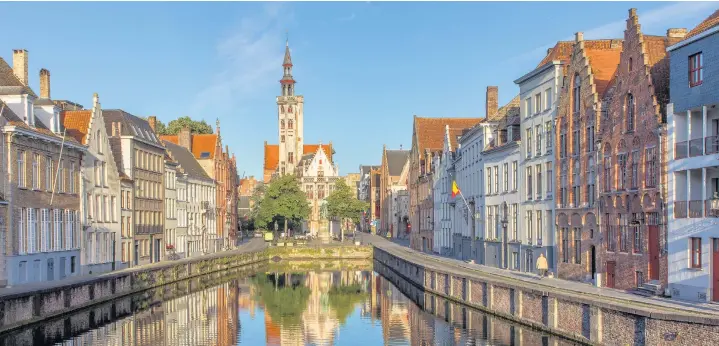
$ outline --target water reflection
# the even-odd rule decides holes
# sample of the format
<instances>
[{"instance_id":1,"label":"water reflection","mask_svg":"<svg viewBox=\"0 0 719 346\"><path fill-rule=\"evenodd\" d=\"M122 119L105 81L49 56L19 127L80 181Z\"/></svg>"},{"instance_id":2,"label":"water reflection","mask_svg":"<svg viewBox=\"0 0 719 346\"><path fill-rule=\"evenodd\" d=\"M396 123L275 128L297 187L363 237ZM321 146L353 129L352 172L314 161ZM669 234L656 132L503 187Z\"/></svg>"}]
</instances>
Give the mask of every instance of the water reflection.
<instances>
[{"instance_id":1,"label":"water reflection","mask_svg":"<svg viewBox=\"0 0 719 346\"><path fill-rule=\"evenodd\" d=\"M454 345L567 345L572 343L447 301L422 291L402 279L381 264L375 263L374 270L306 270L302 272L283 272L276 268L264 267L227 276L210 276L164 287L144 294L126 298L62 319L0 337L1 345L150 345L154 346L237 345Z\"/></svg>"}]
</instances>

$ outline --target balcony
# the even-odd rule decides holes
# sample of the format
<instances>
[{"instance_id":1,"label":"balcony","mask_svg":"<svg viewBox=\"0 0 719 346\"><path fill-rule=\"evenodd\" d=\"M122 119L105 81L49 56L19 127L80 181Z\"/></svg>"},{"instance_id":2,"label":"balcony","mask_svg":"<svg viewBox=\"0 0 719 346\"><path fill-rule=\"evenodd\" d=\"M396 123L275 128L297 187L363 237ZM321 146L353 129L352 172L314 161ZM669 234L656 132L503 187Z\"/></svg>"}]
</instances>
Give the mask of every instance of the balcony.
<instances>
[{"instance_id":1,"label":"balcony","mask_svg":"<svg viewBox=\"0 0 719 346\"><path fill-rule=\"evenodd\" d=\"M715 135L715 136L706 137L705 140L705 152L708 156L708 154L712 154L719 153L719 135Z\"/></svg>"},{"instance_id":2,"label":"balcony","mask_svg":"<svg viewBox=\"0 0 719 346\"><path fill-rule=\"evenodd\" d=\"M685 218L719 217L719 200L711 199L706 200L678 201L674 201L674 218L678 219Z\"/></svg>"},{"instance_id":3,"label":"balcony","mask_svg":"<svg viewBox=\"0 0 719 346\"><path fill-rule=\"evenodd\" d=\"M706 106L700 107L684 112L673 114L673 120L675 132L674 159L683 159L689 157L696 157L719 153L719 117L719 110L710 105Z\"/></svg>"}]
</instances>

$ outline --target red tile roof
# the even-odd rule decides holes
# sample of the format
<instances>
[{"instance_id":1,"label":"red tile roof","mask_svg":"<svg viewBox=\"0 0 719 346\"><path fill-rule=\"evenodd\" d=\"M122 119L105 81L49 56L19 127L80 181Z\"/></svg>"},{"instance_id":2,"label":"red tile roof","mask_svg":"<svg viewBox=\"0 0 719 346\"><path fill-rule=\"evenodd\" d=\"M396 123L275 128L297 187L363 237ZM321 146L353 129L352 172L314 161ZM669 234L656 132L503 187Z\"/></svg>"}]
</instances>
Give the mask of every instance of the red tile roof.
<instances>
[{"instance_id":1,"label":"red tile roof","mask_svg":"<svg viewBox=\"0 0 719 346\"><path fill-rule=\"evenodd\" d=\"M719 10L716 10L715 12L698 25L695 28L688 32L684 39L687 39L691 37L696 36L718 25L719 25Z\"/></svg>"},{"instance_id":2,"label":"red tile roof","mask_svg":"<svg viewBox=\"0 0 719 346\"><path fill-rule=\"evenodd\" d=\"M276 144L267 144L265 141L264 152L264 169L267 171L275 171L279 165L279 146ZM305 144L303 148L303 155L308 154L315 153L320 145L318 144ZM330 161L332 161L332 147L331 143L329 144L321 144L322 148Z\"/></svg>"},{"instance_id":3,"label":"red tile roof","mask_svg":"<svg viewBox=\"0 0 719 346\"><path fill-rule=\"evenodd\" d=\"M92 110L80 110L76 111L61 111L61 121L67 132L66 133L82 144L87 144L87 136L89 129L90 121L92 117Z\"/></svg>"},{"instance_id":4,"label":"red tile roof","mask_svg":"<svg viewBox=\"0 0 719 346\"><path fill-rule=\"evenodd\" d=\"M537 66L538 67L542 66L546 64L551 61L557 60L562 61L567 61L570 59L573 49L574 41L559 41L548 53L545 57Z\"/></svg>"},{"instance_id":5,"label":"red tile roof","mask_svg":"<svg viewBox=\"0 0 719 346\"><path fill-rule=\"evenodd\" d=\"M215 150L217 145L218 137L216 134L191 134L192 138L192 146L191 151L196 159L213 159L215 156ZM159 139L166 141L179 145L178 135L162 135ZM200 157L204 151L209 153L209 157Z\"/></svg>"},{"instance_id":6,"label":"red tile roof","mask_svg":"<svg viewBox=\"0 0 719 346\"><path fill-rule=\"evenodd\" d=\"M584 52L591 67L596 91L601 99L615 74L620 60L620 56L622 49L622 40L593 40L584 42Z\"/></svg>"},{"instance_id":7,"label":"red tile roof","mask_svg":"<svg viewBox=\"0 0 719 346\"><path fill-rule=\"evenodd\" d=\"M418 146L419 152L422 153L427 149L433 151L443 149L445 130L446 125L449 125L450 131L461 130L467 129L472 127L483 120L483 118L427 118L414 116L414 130Z\"/></svg>"}]
</instances>

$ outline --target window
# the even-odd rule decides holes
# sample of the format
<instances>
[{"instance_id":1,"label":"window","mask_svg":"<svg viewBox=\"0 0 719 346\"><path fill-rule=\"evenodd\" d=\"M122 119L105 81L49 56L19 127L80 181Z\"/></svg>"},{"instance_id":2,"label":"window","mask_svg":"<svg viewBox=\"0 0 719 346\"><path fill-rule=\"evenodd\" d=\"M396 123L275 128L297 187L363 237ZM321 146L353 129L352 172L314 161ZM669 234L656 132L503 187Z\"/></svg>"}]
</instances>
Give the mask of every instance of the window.
<instances>
[{"instance_id":1,"label":"window","mask_svg":"<svg viewBox=\"0 0 719 346\"><path fill-rule=\"evenodd\" d=\"M580 132L579 130L575 130L572 134L572 139L573 149L572 156L578 156L580 152Z\"/></svg>"},{"instance_id":2,"label":"window","mask_svg":"<svg viewBox=\"0 0 719 346\"><path fill-rule=\"evenodd\" d=\"M494 189L495 193L498 193L499 189L498 180L498 176L499 166L495 166L493 170L494 170L494 182L495 184Z\"/></svg>"},{"instance_id":3,"label":"window","mask_svg":"<svg viewBox=\"0 0 719 346\"><path fill-rule=\"evenodd\" d=\"M554 177L553 176L553 164L552 162L548 162L547 164L546 162L546 189L547 195L551 195L552 191L552 181Z\"/></svg>"},{"instance_id":4,"label":"window","mask_svg":"<svg viewBox=\"0 0 719 346\"><path fill-rule=\"evenodd\" d=\"M69 178L70 182L69 192L71 193L75 193L76 186L75 185L75 173L76 175L75 168L75 162L71 163Z\"/></svg>"},{"instance_id":5,"label":"window","mask_svg":"<svg viewBox=\"0 0 719 346\"><path fill-rule=\"evenodd\" d=\"M627 154L625 153L622 153L618 154L618 190L624 190L626 187L626 180L627 176L626 167Z\"/></svg>"},{"instance_id":6,"label":"window","mask_svg":"<svg viewBox=\"0 0 719 346\"><path fill-rule=\"evenodd\" d=\"M117 215L116 211L117 205L116 200L116 196L112 196L111 199L111 210L110 208L111 220L113 222L117 222ZM173 206L172 210L173 212L175 208Z\"/></svg>"},{"instance_id":7,"label":"window","mask_svg":"<svg viewBox=\"0 0 719 346\"><path fill-rule=\"evenodd\" d=\"M635 274L635 283L636 287L637 287L641 286L644 282L643 273L640 271L636 271Z\"/></svg>"},{"instance_id":8,"label":"window","mask_svg":"<svg viewBox=\"0 0 719 346\"><path fill-rule=\"evenodd\" d=\"M627 214L620 214L619 220L620 222L620 252L629 252L629 241L627 227Z\"/></svg>"},{"instance_id":9,"label":"window","mask_svg":"<svg viewBox=\"0 0 719 346\"><path fill-rule=\"evenodd\" d=\"M542 213L541 211L537 211L536 214L537 222L536 226L537 230L536 235L537 233L537 245L542 245L543 232Z\"/></svg>"},{"instance_id":10,"label":"window","mask_svg":"<svg viewBox=\"0 0 719 346\"><path fill-rule=\"evenodd\" d=\"M53 250L57 251L61 249L60 247L63 231L63 217L62 210L58 209L54 209L54 221L53 236L54 234L53 241Z\"/></svg>"},{"instance_id":11,"label":"window","mask_svg":"<svg viewBox=\"0 0 719 346\"><path fill-rule=\"evenodd\" d=\"M293 120L291 119L289 120L288 121L288 129L293 129Z\"/></svg>"},{"instance_id":12,"label":"window","mask_svg":"<svg viewBox=\"0 0 719 346\"><path fill-rule=\"evenodd\" d=\"M592 207L594 205L595 195L595 184L596 176L594 158L590 157L588 160L587 168L586 181L587 179L586 192L588 206Z\"/></svg>"},{"instance_id":13,"label":"window","mask_svg":"<svg viewBox=\"0 0 719 346\"><path fill-rule=\"evenodd\" d=\"M534 95L534 112L535 114L540 112L544 109L543 108L541 104L542 99L541 98L541 94L539 93Z\"/></svg>"},{"instance_id":14,"label":"window","mask_svg":"<svg viewBox=\"0 0 719 346\"><path fill-rule=\"evenodd\" d=\"M552 151L552 138L554 137L552 131L552 122L548 121L544 123L544 133L546 134L547 140L547 153L551 153Z\"/></svg>"},{"instance_id":15,"label":"window","mask_svg":"<svg viewBox=\"0 0 719 346\"><path fill-rule=\"evenodd\" d=\"M656 147L645 148L645 181L646 187L656 187L657 181L657 174L656 151Z\"/></svg>"},{"instance_id":16,"label":"window","mask_svg":"<svg viewBox=\"0 0 719 346\"><path fill-rule=\"evenodd\" d=\"M513 161L512 163L512 167L513 187L513 191L516 191L518 188L518 163L517 161Z\"/></svg>"},{"instance_id":17,"label":"window","mask_svg":"<svg viewBox=\"0 0 719 346\"><path fill-rule=\"evenodd\" d=\"M541 199L542 189L542 165L538 164L535 169L536 171L536 183L537 187L536 189L537 199Z\"/></svg>"},{"instance_id":18,"label":"window","mask_svg":"<svg viewBox=\"0 0 719 346\"><path fill-rule=\"evenodd\" d=\"M563 228L561 229L562 249L562 260L565 264L569 262L569 258L568 237L568 228Z\"/></svg>"},{"instance_id":19,"label":"window","mask_svg":"<svg viewBox=\"0 0 719 346\"><path fill-rule=\"evenodd\" d=\"M630 132L635 130L635 109L634 98L632 94L628 94L626 98L625 112L626 122L626 132Z\"/></svg>"},{"instance_id":20,"label":"window","mask_svg":"<svg viewBox=\"0 0 719 346\"><path fill-rule=\"evenodd\" d=\"M280 121L280 127L281 129L285 129L285 121L284 119Z\"/></svg>"},{"instance_id":21,"label":"window","mask_svg":"<svg viewBox=\"0 0 719 346\"><path fill-rule=\"evenodd\" d=\"M293 164L294 162L294 153L290 152L289 154L288 152L288 163Z\"/></svg>"},{"instance_id":22,"label":"window","mask_svg":"<svg viewBox=\"0 0 719 346\"><path fill-rule=\"evenodd\" d=\"M689 56L689 81L690 87L701 85L703 80L703 56L702 51L693 55Z\"/></svg>"},{"instance_id":23,"label":"window","mask_svg":"<svg viewBox=\"0 0 719 346\"><path fill-rule=\"evenodd\" d=\"M18 252L21 254L25 254L27 251L27 233L26 235L27 230L26 226L27 214L27 208L21 208L20 211L21 211L20 216L18 221L19 227L18 225L19 231L19 247Z\"/></svg>"},{"instance_id":24,"label":"window","mask_svg":"<svg viewBox=\"0 0 719 346\"><path fill-rule=\"evenodd\" d=\"M532 183L533 182L532 177L532 169L531 167L527 167L526 171L526 175L527 189L527 199L530 200L533 198Z\"/></svg>"},{"instance_id":25,"label":"window","mask_svg":"<svg viewBox=\"0 0 719 346\"><path fill-rule=\"evenodd\" d=\"M18 170L17 175L18 186L22 188L26 187L26 182L25 175L26 171L25 160L25 151L21 150L18 150L17 157L17 164Z\"/></svg>"},{"instance_id":26,"label":"window","mask_svg":"<svg viewBox=\"0 0 719 346\"><path fill-rule=\"evenodd\" d=\"M32 253L36 252L37 228L37 218L36 209L32 208L27 208L27 236L26 253Z\"/></svg>"},{"instance_id":27,"label":"window","mask_svg":"<svg viewBox=\"0 0 719 346\"><path fill-rule=\"evenodd\" d=\"M285 135L281 135L281 143L285 143Z\"/></svg>"},{"instance_id":28,"label":"window","mask_svg":"<svg viewBox=\"0 0 719 346\"><path fill-rule=\"evenodd\" d=\"M518 205L520 205L516 203L512 205L512 224L514 235L514 239L518 239L518 231L519 227L518 220L518 213L519 209Z\"/></svg>"},{"instance_id":29,"label":"window","mask_svg":"<svg viewBox=\"0 0 719 346\"><path fill-rule=\"evenodd\" d=\"M525 102L525 117L529 117L532 113L531 106L531 102L530 98L526 98L524 104Z\"/></svg>"},{"instance_id":30,"label":"window","mask_svg":"<svg viewBox=\"0 0 719 346\"><path fill-rule=\"evenodd\" d=\"M491 171L492 167L488 167L487 170L487 194L490 195L492 194L492 176Z\"/></svg>"},{"instance_id":31,"label":"window","mask_svg":"<svg viewBox=\"0 0 719 346\"><path fill-rule=\"evenodd\" d=\"M581 106L580 107L581 89L581 79L580 77L577 73L574 78L572 99L573 111L575 113L579 113Z\"/></svg>"},{"instance_id":32,"label":"window","mask_svg":"<svg viewBox=\"0 0 719 346\"><path fill-rule=\"evenodd\" d=\"M508 192L509 188L509 170L508 163L504 163L503 166L503 178L504 192Z\"/></svg>"},{"instance_id":33,"label":"window","mask_svg":"<svg viewBox=\"0 0 719 346\"><path fill-rule=\"evenodd\" d=\"M607 155L607 156L604 157L604 191L607 192L611 191L611 182L612 178L611 173L611 157Z\"/></svg>"},{"instance_id":34,"label":"window","mask_svg":"<svg viewBox=\"0 0 719 346\"><path fill-rule=\"evenodd\" d=\"M575 262L577 264L581 264L581 229L579 228L575 228L574 230L574 234Z\"/></svg>"},{"instance_id":35,"label":"window","mask_svg":"<svg viewBox=\"0 0 719 346\"><path fill-rule=\"evenodd\" d=\"M320 185L316 186L318 187L317 191L318 199L324 199L325 197L325 192L324 185Z\"/></svg>"},{"instance_id":36,"label":"window","mask_svg":"<svg viewBox=\"0 0 719 346\"><path fill-rule=\"evenodd\" d=\"M49 251L51 242L50 241L50 209L41 209L41 232L42 236L41 251Z\"/></svg>"},{"instance_id":37,"label":"window","mask_svg":"<svg viewBox=\"0 0 719 346\"><path fill-rule=\"evenodd\" d=\"M528 158L532 156L532 146L531 148L532 142L531 144L532 138L532 129L530 128L528 129L526 129L526 155Z\"/></svg>"},{"instance_id":38,"label":"window","mask_svg":"<svg viewBox=\"0 0 719 346\"><path fill-rule=\"evenodd\" d=\"M628 63L628 70L630 73L633 69L633 58L630 57Z\"/></svg>"},{"instance_id":39,"label":"window","mask_svg":"<svg viewBox=\"0 0 719 346\"><path fill-rule=\"evenodd\" d=\"M40 189L40 181L41 181L39 173L40 173L39 166L40 159L40 155L38 154L33 154L32 169L32 188L35 189Z\"/></svg>"},{"instance_id":40,"label":"window","mask_svg":"<svg viewBox=\"0 0 719 346\"><path fill-rule=\"evenodd\" d=\"M573 188L572 186L573 191L572 195L573 199L573 207L579 207L581 199L580 172L580 163L578 159L574 159L574 165L572 175L573 173Z\"/></svg>"},{"instance_id":41,"label":"window","mask_svg":"<svg viewBox=\"0 0 719 346\"><path fill-rule=\"evenodd\" d=\"M701 238L695 237L690 238L691 246L691 260L690 262L691 268L695 268L700 269L702 265L701 264Z\"/></svg>"},{"instance_id":42,"label":"window","mask_svg":"<svg viewBox=\"0 0 719 346\"><path fill-rule=\"evenodd\" d=\"M586 151L589 153L594 151L595 149L595 142L594 135L595 133L594 129L594 125L591 125L586 128Z\"/></svg>"},{"instance_id":43,"label":"window","mask_svg":"<svg viewBox=\"0 0 719 346\"><path fill-rule=\"evenodd\" d=\"M51 157L47 156L49 157L45 157L45 188L47 191L51 191L53 187L52 185L53 169L53 163Z\"/></svg>"},{"instance_id":44,"label":"window","mask_svg":"<svg viewBox=\"0 0 719 346\"><path fill-rule=\"evenodd\" d=\"M553 89L549 88L544 91L545 104L545 110L549 110L551 108L552 102L552 90Z\"/></svg>"},{"instance_id":45,"label":"window","mask_svg":"<svg viewBox=\"0 0 719 346\"><path fill-rule=\"evenodd\" d=\"M527 239L530 243L533 238L533 229L532 225L533 219L533 215L532 211L526 211L526 219L527 223L526 227L527 235Z\"/></svg>"},{"instance_id":46,"label":"window","mask_svg":"<svg viewBox=\"0 0 719 346\"><path fill-rule=\"evenodd\" d=\"M97 152L100 154L102 154L102 148L101 135L101 131L99 130L97 130L95 139L97 144Z\"/></svg>"},{"instance_id":47,"label":"window","mask_svg":"<svg viewBox=\"0 0 719 346\"><path fill-rule=\"evenodd\" d=\"M535 128L536 144L535 144L537 155L540 155L542 150L541 137L542 137L541 134L542 127L541 125L537 125Z\"/></svg>"},{"instance_id":48,"label":"window","mask_svg":"<svg viewBox=\"0 0 719 346\"><path fill-rule=\"evenodd\" d=\"M633 252L636 253L641 253L641 233L639 227L635 226L633 228L632 226L633 240ZM634 217L636 220L636 213Z\"/></svg>"},{"instance_id":49,"label":"window","mask_svg":"<svg viewBox=\"0 0 719 346\"><path fill-rule=\"evenodd\" d=\"M560 134L560 158L563 158L567 156L567 145L566 134Z\"/></svg>"},{"instance_id":50,"label":"window","mask_svg":"<svg viewBox=\"0 0 719 346\"><path fill-rule=\"evenodd\" d=\"M637 189L638 185L638 167L640 158L639 157L639 151L635 149L632 153L631 176L631 188L633 189Z\"/></svg>"}]
</instances>

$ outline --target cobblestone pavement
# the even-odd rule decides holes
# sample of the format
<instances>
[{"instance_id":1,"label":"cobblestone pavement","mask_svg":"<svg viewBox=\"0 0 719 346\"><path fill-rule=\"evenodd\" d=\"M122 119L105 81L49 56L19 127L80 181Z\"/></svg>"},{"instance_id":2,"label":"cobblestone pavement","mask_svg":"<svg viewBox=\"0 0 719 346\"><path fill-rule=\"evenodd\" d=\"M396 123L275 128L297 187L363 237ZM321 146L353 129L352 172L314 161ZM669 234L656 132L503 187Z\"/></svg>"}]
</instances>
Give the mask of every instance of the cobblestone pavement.
<instances>
[{"instance_id":1,"label":"cobblestone pavement","mask_svg":"<svg viewBox=\"0 0 719 346\"><path fill-rule=\"evenodd\" d=\"M0 298L10 295L19 294L41 290L51 289L58 287L80 283L98 277L105 275L113 275L126 272L152 268L165 265L169 263L176 262L180 263L184 261L190 261L205 257L222 257L223 255L258 251L268 247L262 238L248 238L239 245L237 249L199 256L192 257L188 259L182 259L174 261L165 261L138 266L107 273L78 276L74 276L61 280L40 282L27 284L11 287L0 288Z\"/></svg>"},{"instance_id":2,"label":"cobblestone pavement","mask_svg":"<svg viewBox=\"0 0 719 346\"><path fill-rule=\"evenodd\" d=\"M567 293L580 294L587 298L605 301L609 300L622 304L639 308L651 309L661 313L699 314L705 316L719 316L719 304L707 303L696 303L658 297L645 297L614 289L595 287L584 283L552 278L541 278L537 275L512 271L476 264L470 264L463 261L435 255L418 252L407 247L380 237L368 234L362 234L362 242L371 244L393 252L400 252L402 256L419 263L435 266L441 265L446 271L454 271L458 274L466 273L481 276L489 276L510 281L516 280L537 285L542 289L549 291L565 290Z\"/></svg>"}]
</instances>

